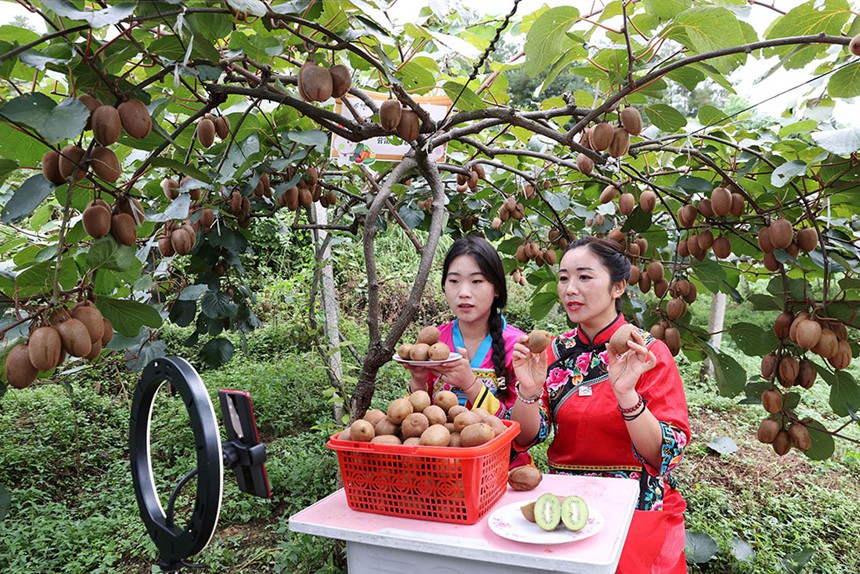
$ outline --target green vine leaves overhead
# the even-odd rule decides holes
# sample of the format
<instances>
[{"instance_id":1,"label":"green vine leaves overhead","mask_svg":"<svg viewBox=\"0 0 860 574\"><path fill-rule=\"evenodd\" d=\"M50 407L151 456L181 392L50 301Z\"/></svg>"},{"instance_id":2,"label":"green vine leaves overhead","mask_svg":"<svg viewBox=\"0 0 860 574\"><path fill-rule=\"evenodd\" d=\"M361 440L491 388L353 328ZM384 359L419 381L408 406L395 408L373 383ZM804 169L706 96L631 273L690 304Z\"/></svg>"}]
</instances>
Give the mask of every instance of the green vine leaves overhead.
<instances>
[{"instance_id":1,"label":"green vine leaves overhead","mask_svg":"<svg viewBox=\"0 0 860 574\"><path fill-rule=\"evenodd\" d=\"M0 179L3 183L0 294L6 382L23 388L84 351L65 345L76 320L91 328L85 357L96 358L104 347L125 351L132 366L164 350L154 339L163 320L196 328L191 341L204 343L200 360L215 368L235 352L224 332L252 330L258 323L241 258L249 249L249 229L255 220L278 217L294 229L322 230L363 242L367 277L370 346L349 402L354 417L368 409L377 373L414 317L440 235L479 232L498 242L513 280L533 286L533 315L539 320L556 305L554 262L570 238L583 232L608 236L623 245L634 266L627 309L675 352L713 361L719 393L761 400L780 437L759 436L782 452L786 441L815 458L827 458L840 431L799 415L804 386L830 384L832 411L853 420L860 403L860 387L846 368L855 354L858 258L855 229L860 195L857 130L832 118L836 100L860 95L855 38L860 22L846 0L816 0L783 12L755 1L613 1L590 13L582 4L518 13L518 1L504 18L425 8L406 24L389 17L385 3L364 0L265 2L258 0L129 2L46 0L22 3L46 28L42 35L20 26L0 25ZM710 346L705 326L690 323L687 307L700 292L723 293L741 301L741 280L771 278L768 292L747 297L757 309L788 314L772 332L750 323L728 326L728 333L747 353L763 357L762 373L746 373L734 358ZM374 243L380 224L401 225L422 255L408 302L394 320L382 326ZM732 74L768 58L766 77L806 70L805 98L792 110L768 110L766 94L755 94L768 118L737 106ZM401 162L370 161L356 149L353 161L338 166L330 154L333 137L369 148L384 142L405 151ZM545 97L534 110L515 107L510 89L515 74L525 74ZM447 95L454 107L434 116L427 98ZM690 93L714 96L691 108ZM755 23L763 11L773 17L766 28ZM551 91L563 77L571 89ZM95 330L94 312L106 322Z\"/></svg>"}]
</instances>

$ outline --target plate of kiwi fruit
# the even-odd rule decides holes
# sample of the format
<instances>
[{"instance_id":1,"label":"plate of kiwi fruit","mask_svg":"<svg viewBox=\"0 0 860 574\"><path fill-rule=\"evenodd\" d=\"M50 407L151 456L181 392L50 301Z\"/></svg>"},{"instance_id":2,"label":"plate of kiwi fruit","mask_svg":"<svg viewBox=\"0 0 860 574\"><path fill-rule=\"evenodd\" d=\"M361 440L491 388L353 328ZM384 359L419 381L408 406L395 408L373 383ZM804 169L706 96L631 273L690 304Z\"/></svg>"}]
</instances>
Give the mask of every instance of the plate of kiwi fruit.
<instances>
[{"instance_id":1,"label":"plate of kiwi fruit","mask_svg":"<svg viewBox=\"0 0 860 574\"><path fill-rule=\"evenodd\" d=\"M587 538L599 532L604 527L604 519L601 513L588 505L584 499L576 495L562 496L546 492L536 500L512 503L497 509L488 517L488 524L491 530L498 535L512 541L544 545L567 543Z\"/></svg>"},{"instance_id":2,"label":"plate of kiwi fruit","mask_svg":"<svg viewBox=\"0 0 860 574\"><path fill-rule=\"evenodd\" d=\"M440 335L439 329L434 326L428 326L421 330L415 343L404 343L399 346L396 354L392 357L395 361L406 364L421 366L432 366L458 360L463 355L452 351L446 343L439 341Z\"/></svg>"}]
</instances>

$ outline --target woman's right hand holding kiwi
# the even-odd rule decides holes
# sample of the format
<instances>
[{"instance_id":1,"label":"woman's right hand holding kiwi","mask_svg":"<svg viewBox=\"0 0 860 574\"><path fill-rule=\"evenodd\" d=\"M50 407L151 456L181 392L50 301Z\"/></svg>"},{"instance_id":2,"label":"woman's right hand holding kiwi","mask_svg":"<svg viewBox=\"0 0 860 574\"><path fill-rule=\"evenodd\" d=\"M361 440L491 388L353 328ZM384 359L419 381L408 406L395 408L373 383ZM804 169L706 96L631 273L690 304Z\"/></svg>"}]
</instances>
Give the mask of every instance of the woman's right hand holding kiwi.
<instances>
[{"instance_id":1,"label":"woman's right hand holding kiwi","mask_svg":"<svg viewBox=\"0 0 860 574\"><path fill-rule=\"evenodd\" d=\"M530 337L523 335L513 348L512 363L518 382L519 394L526 397L538 396L541 392L546 380L547 357L545 348L538 352L533 352L527 345Z\"/></svg>"}]
</instances>

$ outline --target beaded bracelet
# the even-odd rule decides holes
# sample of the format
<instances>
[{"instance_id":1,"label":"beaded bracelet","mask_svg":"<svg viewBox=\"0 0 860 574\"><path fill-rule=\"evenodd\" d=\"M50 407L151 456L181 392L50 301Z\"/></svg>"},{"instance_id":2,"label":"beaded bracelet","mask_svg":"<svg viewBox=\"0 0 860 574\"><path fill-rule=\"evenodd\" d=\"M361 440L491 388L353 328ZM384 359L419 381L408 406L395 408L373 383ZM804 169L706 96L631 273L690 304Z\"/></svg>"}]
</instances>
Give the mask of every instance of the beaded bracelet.
<instances>
[{"instance_id":1,"label":"beaded bracelet","mask_svg":"<svg viewBox=\"0 0 860 574\"><path fill-rule=\"evenodd\" d=\"M518 399L525 404L533 404L539 400L542 396L542 392L538 394L532 398L528 399L524 397L520 394L519 385L517 382L515 385L515 392Z\"/></svg>"},{"instance_id":2,"label":"beaded bracelet","mask_svg":"<svg viewBox=\"0 0 860 574\"><path fill-rule=\"evenodd\" d=\"M636 419L646 411L647 405L647 401L648 400L644 401L641 409L635 414L631 415L623 414L621 415L623 420L628 422Z\"/></svg>"},{"instance_id":3,"label":"beaded bracelet","mask_svg":"<svg viewBox=\"0 0 860 574\"><path fill-rule=\"evenodd\" d=\"M642 405L644 400L641 394L637 393L638 399L637 403L633 406L628 408L622 408L619 403L618 408L622 415L630 414L634 412L639 409Z\"/></svg>"}]
</instances>

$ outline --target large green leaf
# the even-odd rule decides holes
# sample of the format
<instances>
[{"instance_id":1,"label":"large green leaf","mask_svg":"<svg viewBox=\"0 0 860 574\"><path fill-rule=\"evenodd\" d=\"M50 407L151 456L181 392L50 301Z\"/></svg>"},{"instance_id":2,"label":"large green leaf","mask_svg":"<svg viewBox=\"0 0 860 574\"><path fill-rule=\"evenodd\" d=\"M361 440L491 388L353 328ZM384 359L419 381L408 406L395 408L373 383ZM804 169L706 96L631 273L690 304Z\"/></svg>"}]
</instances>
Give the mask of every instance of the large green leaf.
<instances>
[{"instance_id":1,"label":"large green leaf","mask_svg":"<svg viewBox=\"0 0 860 574\"><path fill-rule=\"evenodd\" d=\"M702 347L713 365L716 382L720 395L727 397L733 397L743 392L747 379L747 373L739 363L732 357L715 349L712 345L707 344Z\"/></svg>"},{"instance_id":2,"label":"large green leaf","mask_svg":"<svg viewBox=\"0 0 860 574\"><path fill-rule=\"evenodd\" d=\"M189 176L199 181L205 182L210 180L210 177L205 173L196 167L174 159L162 157L155 157L151 162L152 167L159 167L174 170Z\"/></svg>"},{"instance_id":3,"label":"large green leaf","mask_svg":"<svg viewBox=\"0 0 860 574\"><path fill-rule=\"evenodd\" d=\"M813 420L806 423L807 429L809 433L811 441L811 447L802 453L812 460L825 460L831 457L835 450L835 443L833 435L826 431L826 427L817 420Z\"/></svg>"},{"instance_id":4,"label":"large green leaf","mask_svg":"<svg viewBox=\"0 0 860 574\"><path fill-rule=\"evenodd\" d=\"M227 4L234 9L252 15L260 17L264 16L267 12L266 4L260 0L227 0Z\"/></svg>"},{"instance_id":5,"label":"large green leaf","mask_svg":"<svg viewBox=\"0 0 860 574\"><path fill-rule=\"evenodd\" d=\"M666 20L671 19L691 6L693 0L644 0L643 3L648 14L650 14L662 20Z\"/></svg>"},{"instance_id":6,"label":"large green leaf","mask_svg":"<svg viewBox=\"0 0 860 574\"><path fill-rule=\"evenodd\" d=\"M38 92L20 96L9 101L0 108L0 115L13 122L33 128L50 144L56 144L68 139L74 138L81 134L89 116L89 110L79 101L73 98L67 99L57 105L50 97Z\"/></svg>"},{"instance_id":7,"label":"large green leaf","mask_svg":"<svg viewBox=\"0 0 860 574\"><path fill-rule=\"evenodd\" d=\"M754 324L743 322L737 322L729 327L728 332L739 348L743 350L744 354L755 356L763 356L775 349L778 343L777 337L772 329L766 329Z\"/></svg>"},{"instance_id":8,"label":"large green leaf","mask_svg":"<svg viewBox=\"0 0 860 574\"><path fill-rule=\"evenodd\" d=\"M0 484L0 523L4 519L11 504L11 498L9 492L3 484Z\"/></svg>"},{"instance_id":9,"label":"large green leaf","mask_svg":"<svg viewBox=\"0 0 860 574\"><path fill-rule=\"evenodd\" d=\"M162 318L158 311L152 306L129 299L118 299L107 297L98 297L95 304L101 312L112 324L115 330L128 337L132 337L137 334L142 326L156 328L161 326Z\"/></svg>"},{"instance_id":10,"label":"large green leaf","mask_svg":"<svg viewBox=\"0 0 860 574\"><path fill-rule=\"evenodd\" d=\"M852 98L860 95L860 63L855 62L845 67L844 67L833 74L828 81L827 89L830 96L836 98Z\"/></svg>"},{"instance_id":11,"label":"large green leaf","mask_svg":"<svg viewBox=\"0 0 860 574\"><path fill-rule=\"evenodd\" d=\"M134 247L121 245L111 236L107 236L95 241L86 254L85 259L87 265L89 269L97 269L101 268L114 271L125 271L131 268L136 260Z\"/></svg>"},{"instance_id":12,"label":"large green leaf","mask_svg":"<svg viewBox=\"0 0 860 574\"><path fill-rule=\"evenodd\" d=\"M536 294L533 298L530 311L530 315L536 320L539 320L545 317L555 306L559 301L557 293L545 291Z\"/></svg>"},{"instance_id":13,"label":"large green leaf","mask_svg":"<svg viewBox=\"0 0 860 574\"><path fill-rule=\"evenodd\" d=\"M135 4L130 2L118 4L102 10L92 11L81 11L71 2L67 0L42 0L41 3L58 15L72 20L85 21L89 24L91 28L98 29L118 23L123 19L129 16L134 12Z\"/></svg>"},{"instance_id":14,"label":"large green leaf","mask_svg":"<svg viewBox=\"0 0 860 574\"><path fill-rule=\"evenodd\" d=\"M483 108L484 104L480 97L468 87L458 82L450 81L445 83L442 87L446 94L452 101L457 109L465 111L477 110Z\"/></svg>"},{"instance_id":15,"label":"large green leaf","mask_svg":"<svg viewBox=\"0 0 860 574\"><path fill-rule=\"evenodd\" d=\"M856 412L860 409L860 387L852 375L846 371L837 370L834 377L831 380L831 390L829 399L829 403L834 413L840 416L849 416L849 408Z\"/></svg>"},{"instance_id":16,"label":"large green leaf","mask_svg":"<svg viewBox=\"0 0 860 574\"><path fill-rule=\"evenodd\" d=\"M860 149L860 128L856 127L849 127L840 129L814 132L810 134L817 145L834 154L841 155L849 155Z\"/></svg>"},{"instance_id":17,"label":"large green leaf","mask_svg":"<svg viewBox=\"0 0 860 574\"><path fill-rule=\"evenodd\" d=\"M649 104L641 109L647 116L651 123L663 131L669 133L673 133L686 125L688 120L676 109L666 104Z\"/></svg>"},{"instance_id":18,"label":"large green leaf","mask_svg":"<svg viewBox=\"0 0 860 574\"><path fill-rule=\"evenodd\" d=\"M804 174L806 171L808 166L805 162L797 160L792 160L782 164L773 171L771 175L771 185L778 188L787 184L793 177Z\"/></svg>"},{"instance_id":19,"label":"large green leaf","mask_svg":"<svg viewBox=\"0 0 860 574\"><path fill-rule=\"evenodd\" d=\"M211 368L217 368L230 361L234 352L234 345L228 339L221 337L209 340L203 347L200 352L200 358Z\"/></svg>"},{"instance_id":20,"label":"large green leaf","mask_svg":"<svg viewBox=\"0 0 860 574\"><path fill-rule=\"evenodd\" d=\"M744 40L744 35L736 17L731 11L723 7L705 6L697 6L689 9L676 16L667 28L666 37L673 39L684 45L695 53L704 53L743 44Z\"/></svg>"},{"instance_id":21,"label":"large green leaf","mask_svg":"<svg viewBox=\"0 0 860 574\"><path fill-rule=\"evenodd\" d=\"M203 296L201 300L201 310L203 314L212 319L219 319L230 318L236 313L237 307L228 294L222 291L207 291Z\"/></svg>"},{"instance_id":22,"label":"large green leaf","mask_svg":"<svg viewBox=\"0 0 860 574\"><path fill-rule=\"evenodd\" d=\"M544 11L532 25L527 35L525 46L526 59L525 70L530 77L534 77L551 67L556 60L566 51L572 48L576 44L567 34L579 17L579 10L571 6L563 6Z\"/></svg>"},{"instance_id":23,"label":"large green leaf","mask_svg":"<svg viewBox=\"0 0 860 574\"><path fill-rule=\"evenodd\" d=\"M688 561L697 564L703 564L716 557L719 549L713 538L704 532L686 530L685 535L685 544L684 551Z\"/></svg>"},{"instance_id":24,"label":"large green leaf","mask_svg":"<svg viewBox=\"0 0 860 574\"><path fill-rule=\"evenodd\" d=\"M847 0L820 0L805 2L776 19L765 33L767 39L796 36L823 34L832 35L840 35L842 28L847 22L851 15L851 6Z\"/></svg>"},{"instance_id":25,"label":"large green leaf","mask_svg":"<svg viewBox=\"0 0 860 574\"><path fill-rule=\"evenodd\" d=\"M29 178L17 189L12 197L6 204L0 214L0 222L8 224L13 224L18 222L30 215L41 202L51 194L55 187L40 173Z\"/></svg>"}]
</instances>

